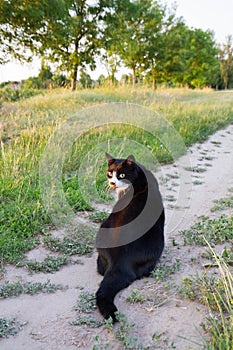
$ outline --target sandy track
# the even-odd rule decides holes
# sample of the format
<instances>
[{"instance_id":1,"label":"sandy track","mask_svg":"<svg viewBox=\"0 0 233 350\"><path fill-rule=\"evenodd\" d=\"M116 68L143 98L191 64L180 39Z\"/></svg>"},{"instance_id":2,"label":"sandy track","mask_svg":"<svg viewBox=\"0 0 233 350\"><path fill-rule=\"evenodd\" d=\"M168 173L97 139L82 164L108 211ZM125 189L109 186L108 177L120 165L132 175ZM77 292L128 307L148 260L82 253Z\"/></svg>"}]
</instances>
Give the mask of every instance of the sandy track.
<instances>
[{"instance_id":1,"label":"sandy track","mask_svg":"<svg viewBox=\"0 0 233 350\"><path fill-rule=\"evenodd\" d=\"M204 337L200 325L204 317L208 315L208 311L203 305L178 298L177 289L184 276L194 276L198 271L202 272L202 263L190 264L190 258L199 258L203 248L183 246L179 231L188 228L197 220L199 215L217 215L210 212L214 200L226 196L228 188L233 187L233 124L224 129L219 131L202 144L197 144L190 148L188 153L183 157L190 160L192 167L203 167L205 171L198 173L185 170L189 189L185 196L181 196L179 190L179 179L175 176L169 178L169 174L177 174L177 167L173 165L166 165L161 168L158 177L165 202L167 219L166 234L166 249L161 260L165 264L180 258L182 267L164 283L156 282L151 277L138 281L118 294L115 301L120 311L126 315L128 320L136 324L130 332L144 346L151 342L152 333L163 334L153 348L164 349L172 348L172 344L178 350L201 349ZM102 344L109 343L111 349L123 349L122 344L116 340L113 334L102 327L93 329L86 326L74 326L69 323L74 320L77 313L74 309L82 288L91 292L95 292L101 279L96 270L96 252L91 258L85 257L81 258L83 265L76 265L70 264L54 274L29 274L25 269L7 265L6 272L0 281L2 285L7 281L36 281L43 282L49 279L53 283L61 283L70 287L64 291L59 291L54 294L23 295L1 300L1 306L0 317L10 318L14 317L23 322L27 322L18 334L9 338L0 340L0 350L59 350L92 349L95 342L94 337L99 335ZM148 301L141 304L130 304L125 300L133 289L138 289L148 296L148 300L155 299L154 305ZM42 246L28 254L29 257L39 259L49 252ZM92 315L98 319L102 319L97 310ZM174 246L171 242L179 244Z\"/></svg>"}]
</instances>

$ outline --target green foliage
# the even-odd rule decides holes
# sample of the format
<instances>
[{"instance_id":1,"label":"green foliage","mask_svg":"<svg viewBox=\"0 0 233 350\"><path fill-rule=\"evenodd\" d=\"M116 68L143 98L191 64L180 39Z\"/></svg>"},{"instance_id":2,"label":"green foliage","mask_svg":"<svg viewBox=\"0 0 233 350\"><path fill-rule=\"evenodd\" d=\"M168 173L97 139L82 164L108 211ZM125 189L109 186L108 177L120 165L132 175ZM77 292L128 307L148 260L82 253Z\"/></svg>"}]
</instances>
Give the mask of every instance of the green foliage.
<instances>
[{"instance_id":1,"label":"green foliage","mask_svg":"<svg viewBox=\"0 0 233 350\"><path fill-rule=\"evenodd\" d=\"M16 90L9 87L8 87L1 89L0 90L0 102L14 102L22 99L26 99L31 97L42 93L41 91L35 90L35 87L31 86L27 86L23 89L16 89Z\"/></svg>"},{"instance_id":2,"label":"green foliage","mask_svg":"<svg viewBox=\"0 0 233 350\"><path fill-rule=\"evenodd\" d=\"M25 267L31 272L37 272L52 273L56 271L60 270L61 267L70 263L70 259L66 256L60 256L56 257L49 255L41 262L33 260L23 260L17 263L18 268L19 267Z\"/></svg>"},{"instance_id":3,"label":"green foliage","mask_svg":"<svg viewBox=\"0 0 233 350\"><path fill-rule=\"evenodd\" d=\"M214 201L215 205L211 208L211 211L223 210L227 208L233 208L233 195L229 196L228 196L224 198L219 199Z\"/></svg>"},{"instance_id":4,"label":"green foliage","mask_svg":"<svg viewBox=\"0 0 233 350\"><path fill-rule=\"evenodd\" d=\"M108 15L106 19L107 26L105 31L106 41L106 48L110 55L115 54L119 55L125 66L132 69L133 79L133 84L135 87L136 81L136 71L142 67L147 70L146 62L148 61L148 51L151 52L154 50L153 54L154 60L160 47L160 34L164 23L165 11L164 7L157 2L147 0L145 1L125 1L123 6L120 1L116 1L114 12Z\"/></svg>"},{"instance_id":5,"label":"green foliage","mask_svg":"<svg viewBox=\"0 0 233 350\"><path fill-rule=\"evenodd\" d=\"M37 2L37 0L27 1L20 1L20 3L16 0L12 0L8 1L0 1L0 45L3 49L0 58L0 62L6 62L9 58L9 54L11 54L16 58L26 60L30 59L33 55L21 48L28 48L32 53L42 51L43 53L43 47L44 41L48 41L48 38L46 34L51 35L51 25L53 21L55 22L63 18L63 14L65 9L65 3L61 0L54 0ZM59 23L57 23L58 27L59 30Z\"/></svg>"},{"instance_id":6,"label":"green foliage","mask_svg":"<svg viewBox=\"0 0 233 350\"><path fill-rule=\"evenodd\" d=\"M6 298L14 296L18 296L22 294L28 294L33 295L39 293L54 293L58 290L63 290L67 288L59 284L52 284L48 279L45 283L37 282L23 282L7 283L4 285L0 285L0 299L2 298Z\"/></svg>"},{"instance_id":7,"label":"green foliage","mask_svg":"<svg viewBox=\"0 0 233 350\"><path fill-rule=\"evenodd\" d=\"M70 323L72 325L79 326L86 325L90 327L91 328L97 328L101 327L103 323L102 322L97 320L91 316L82 316L78 315L75 320Z\"/></svg>"},{"instance_id":8,"label":"green foliage","mask_svg":"<svg viewBox=\"0 0 233 350\"><path fill-rule=\"evenodd\" d=\"M60 239L52 237L53 236L48 236L44 238L44 242L51 251L58 252L68 255L74 255L76 254L81 255L88 254L92 253L93 249L93 242L94 238L92 234L87 235L83 233L82 237L78 237L75 239L73 239L66 237L61 241ZM89 240L89 245L88 243Z\"/></svg>"},{"instance_id":9,"label":"green foliage","mask_svg":"<svg viewBox=\"0 0 233 350\"><path fill-rule=\"evenodd\" d=\"M188 29L187 32L187 39L185 47L185 53L184 55L186 63L185 66L185 70L186 74L183 78L182 84L188 84L188 86L196 88L200 88L211 85L211 80L214 68L218 65L217 56L217 51L213 37L213 33L199 29L192 30Z\"/></svg>"},{"instance_id":10,"label":"green foliage","mask_svg":"<svg viewBox=\"0 0 233 350\"><path fill-rule=\"evenodd\" d=\"M69 204L76 210L91 210L91 206L87 204L82 195L80 192L78 184L78 179L76 175L74 174L64 174L63 179L63 188L67 199Z\"/></svg>"},{"instance_id":11,"label":"green foliage","mask_svg":"<svg viewBox=\"0 0 233 350\"><path fill-rule=\"evenodd\" d=\"M91 313L92 311L96 309L96 302L95 293L91 293L87 291L81 291L79 298L79 300L76 305L75 310L79 312L87 313Z\"/></svg>"},{"instance_id":12,"label":"green foliage","mask_svg":"<svg viewBox=\"0 0 233 350\"><path fill-rule=\"evenodd\" d=\"M203 303L209 307L209 317L202 323L202 327L210 336L206 345L206 348L210 350L216 350L220 349L225 350L231 350L233 341L233 305L232 301L233 277L229 265L211 249L210 245L208 244L211 251L212 257L218 267L219 277L210 276L212 277L207 276L207 270L202 276L198 276L195 278L188 277L184 279L179 291L181 297L183 297Z\"/></svg>"},{"instance_id":13,"label":"green foliage","mask_svg":"<svg viewBox=\"0 0 233 350\"><path fill-rule=\"evenodd\" d=\"M92 80L89 74L87 73L82 69L80 73L80 77L79 82L83 88L91 88L92 86Z\"/></svg>"},{"instance_id":14,"label":"green foliage","mask_svg":"<svg viewBox=\"0 0 233 350\"><path fill-rule=\"evenodd\" d=\"M205 245L207 241L212 244L219 244L223 243L227 241L232 244L233 242L233 234L232 236L233 228L233 216L228 218L224 215L222 215L217 219L210 219L207 217L202 217L202 220L194 224L190 229L182 231L182 236L183 234L185 244L192 244Z\"/></svg>"},{"instance_id":15,"label":"green foliage","mask_svg":"<svg viewBox=\"0 0 233 350\"><path fill-rule=\"evenodd\" d=\"M9 336L13 336L19 332L24 324L15 319L16 318L12 319L0 318L0 338L8 338Z\"/></svg>"},{"instance_id":16,"label":"green foliage","mask_svg":"<svg viewBox=\"0 0 233 350\"><path fill-rule=\"evenodd\" d=\"M145 298L138 289L133 289L135 290L132 290L130 294L127 298L127 301L131 303L131 304L138 303L142 303L146 300Z\"/></svg>"},{"instance_id":17,"label":"green foliage","mask_svg":"<svg viewBox=\"0 0 233 350\"><path fill-rule=\"evenodd\" d=\"M180 259L177 258L175 262L173 262L170 266L168 263L164 264L165 265L159 264L151 273L151 277L155 278L157 281L161 281L165 280L171 276L173 274L180 270L181 264L181 263Z\"/></svg>"},{"instance_id":18,"label":"green foliage","mask_svg":"<svg viewBox=\"0 0 233 350\"><path fill-rule=\"evenodd\" d=\"M233 87L233 37L231 36L227 36L226 41L225 43L220 46L218 51L219 55L220 74L221 78L220 85L222 82L222 84L225 89Z\"/></svg>"},{"instance_id":19,"label":"green foliage","mask_svg":"<svg viewBox=\"0 0 233 350\"><path fill-rule=\"evenodd\" d=\"M227 82L232 80L232 54L228 44L221 50L217 51L212 32L199 29L191 29L186 26L182 18L177 18L175 7L169 8L158 1L147 0L141 1L119 0L107 2L102 0L91 3L87 1L75 0L29 1L21 1L20 6L17 0L1 1L0 27L2 54L0 61L7 61L10 53L20 59L28 60L33 55L24 52L37 53L57 64L60 70L69 72L72 83L72 89L76 90L77 72L81 70L80 85L86 88L92 86L91 79L84 71L87 67L95 69L98 55L105 62L109 77L108 81L112 86L116 83L115 74L121 63L132 70L132 82L135 87L136 79L140 81L144 79L152 84L155 89L158 84L166 84L170 86L179 85L200 88L207 86L220 86L219 80L223 79L226 86L231 86ZM49 67L42 63L42 68L38 78L28 81L27 85L33 87L37 84L41 87L48 87L51 82L52 75ZM226 52L230 53L226 59ZM21 47L29 49L24 51Z\"/></svg>"},{"instance_id":20,"label":"green foliage","mask_svg":"<svg viewBox=\"0 0 233 350\"><path fill-rule=\"evenodd\" d=\"M109 214L108 212L103 211L99 212L97 211L93 213L92 213L89 215L89 219L96 223L101 223L108 218Z\"/></svg>"},{"instance_id":21,"label":"green foliage","mask_svg":"<svg viewBox=\"0 0 233 350\"><path fill-rule=\"evenodd\" d=\"M228 302L227 298L231 295L225 295L225 289L224 280L220 278L216 279L215 277L210 277L203 275L204 276L194 278L188 277L184 278L180 287L179 292L180 296L184 298L184 297L189 299L193 301L198 301L209 306L213 310L218 311L220 307L223 312L228 311Z\"/></svg>"}]
</instances>

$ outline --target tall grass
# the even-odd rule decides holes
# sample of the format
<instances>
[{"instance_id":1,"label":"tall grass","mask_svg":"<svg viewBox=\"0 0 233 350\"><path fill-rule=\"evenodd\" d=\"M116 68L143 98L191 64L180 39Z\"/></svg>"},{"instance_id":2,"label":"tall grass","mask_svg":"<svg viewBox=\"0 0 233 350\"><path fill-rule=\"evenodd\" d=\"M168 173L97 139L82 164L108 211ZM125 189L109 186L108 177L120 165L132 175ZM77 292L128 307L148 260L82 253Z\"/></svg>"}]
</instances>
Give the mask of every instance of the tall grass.
<instances>
[{"instance_id":1,"label":"tall grass","mask_svg":"<svg viewBox=\"0 0 233 350\"><path fill-rule=\"evenodd\" d=\"M207 347L210 350L232 350L233 346L233 276L229 265L215 252L207 241L206 241L217 265L220 276L210 292L208 289L208 284L204 283L203 289L207 292L204 293L206 302L209 307L210 312L210 316L206 319L206 328L210 335L211 336Z\"/></svg>"},{"instance_id":2,"label":"tall grass","mask_svg":"<svg viewBox=\"0 0 233 350\"><path fill-rule=\"evenodd\" d=\"M36 245L38 241L38 234L42 233L51 221L46 212L40 195L39 178L39 162L47 142L59 124L71 115L85 107L108 102L128 102L142 105L162 114L169 120L179 133L187 146L199 141L201 142L218 129L233 122L233 95L209 91L169 90L160 90L155 93L148 89L142 88L134 90L127 88L119 88L117 89L99 89L78 91L74 93L64 90L57 90L46 95L35 96L27 100L11 103L5 103L1 109L0 124L1 128L0 171L0 258L2 262L14 262L21 258L24 252ZM91 209L81 198L81 194L78 190L78 181L76 174L82 159L93 147L102 142L112 139L133 139L153 153L160 162L164 163L172 161L171 155L161 142L149 133L126 125L112 125L108 130L94 129L82 136L73 146L63 165L63 179L64 189L71 206L76 210ZM99 173L98 187L104 180L103 174Z\"/></svg>"}]
</instances>

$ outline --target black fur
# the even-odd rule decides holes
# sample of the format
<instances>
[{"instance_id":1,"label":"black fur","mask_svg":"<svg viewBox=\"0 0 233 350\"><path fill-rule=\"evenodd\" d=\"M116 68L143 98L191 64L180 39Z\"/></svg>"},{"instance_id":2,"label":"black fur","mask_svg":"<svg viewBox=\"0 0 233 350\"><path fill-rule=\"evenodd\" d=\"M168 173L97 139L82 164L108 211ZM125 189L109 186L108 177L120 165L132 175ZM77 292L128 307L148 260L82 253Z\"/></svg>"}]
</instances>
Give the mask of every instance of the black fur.
<instances>
[{"instance_id":1,"label":"black fur","mask_svg":"<svg viewBox=\"0 0 233 350\"><path fill-rule=\"evenodd\" d=\"M108 218L103 222L97 235L97 249L98 253L97 266L97 270L104 277L96 294L96 300L99 310L106 320L110 317L116 322L115 312L118 310L114 304L114 298L117 293L131 284L135 280L149 275L162 253L164 246L164 226L165 216L161 196L159 190L157 181L153 175L141 165L135 162L134 158L131 156L124 160L120 159L115 159L107 154L108 164L107 174L113 170L117 172L117 178L121 173L125 173L125 179L132 184L129 189L121 195ZM120 246L122 239L125 240L126 233L124 226L137 218L144 208L148 198L148 182L151 182L149 187L152 194L152 200L146 214L150 219L154 214L155 219L151 227L138 238ZM110 241L110 247L102 248L100 242L104 237L103 228L105 233L109 231L108 244Z\"/></svg>"}]
</instances>

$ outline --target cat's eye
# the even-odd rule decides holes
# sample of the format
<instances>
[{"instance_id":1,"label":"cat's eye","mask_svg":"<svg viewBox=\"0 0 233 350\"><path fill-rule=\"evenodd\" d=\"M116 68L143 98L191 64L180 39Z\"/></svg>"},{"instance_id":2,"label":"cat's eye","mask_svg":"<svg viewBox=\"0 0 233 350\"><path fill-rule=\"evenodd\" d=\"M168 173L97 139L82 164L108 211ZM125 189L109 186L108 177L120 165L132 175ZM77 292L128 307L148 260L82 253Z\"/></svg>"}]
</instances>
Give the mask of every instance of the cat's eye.
<instances>
[{"instance_id":1,"label":"cat's eye","mask_svg":"<svg viewBox=\"0 0 233 350\"><path fill-rule=\"evenodd\" d=\"M121 179L125 178L125 174L124 173L120 173L122 174L119 174L119 176Z\"/></svg>"},{"instance_id":2,"label":"cat's eye","mask_svg":"<svg viewBox=\"0 0 233 350\"><path fill-rule=\"evenodd\" d=\"M112 177L113 174L112 171L108 171L107 174L108 177Z\"/></svg>"}]
</instances>

